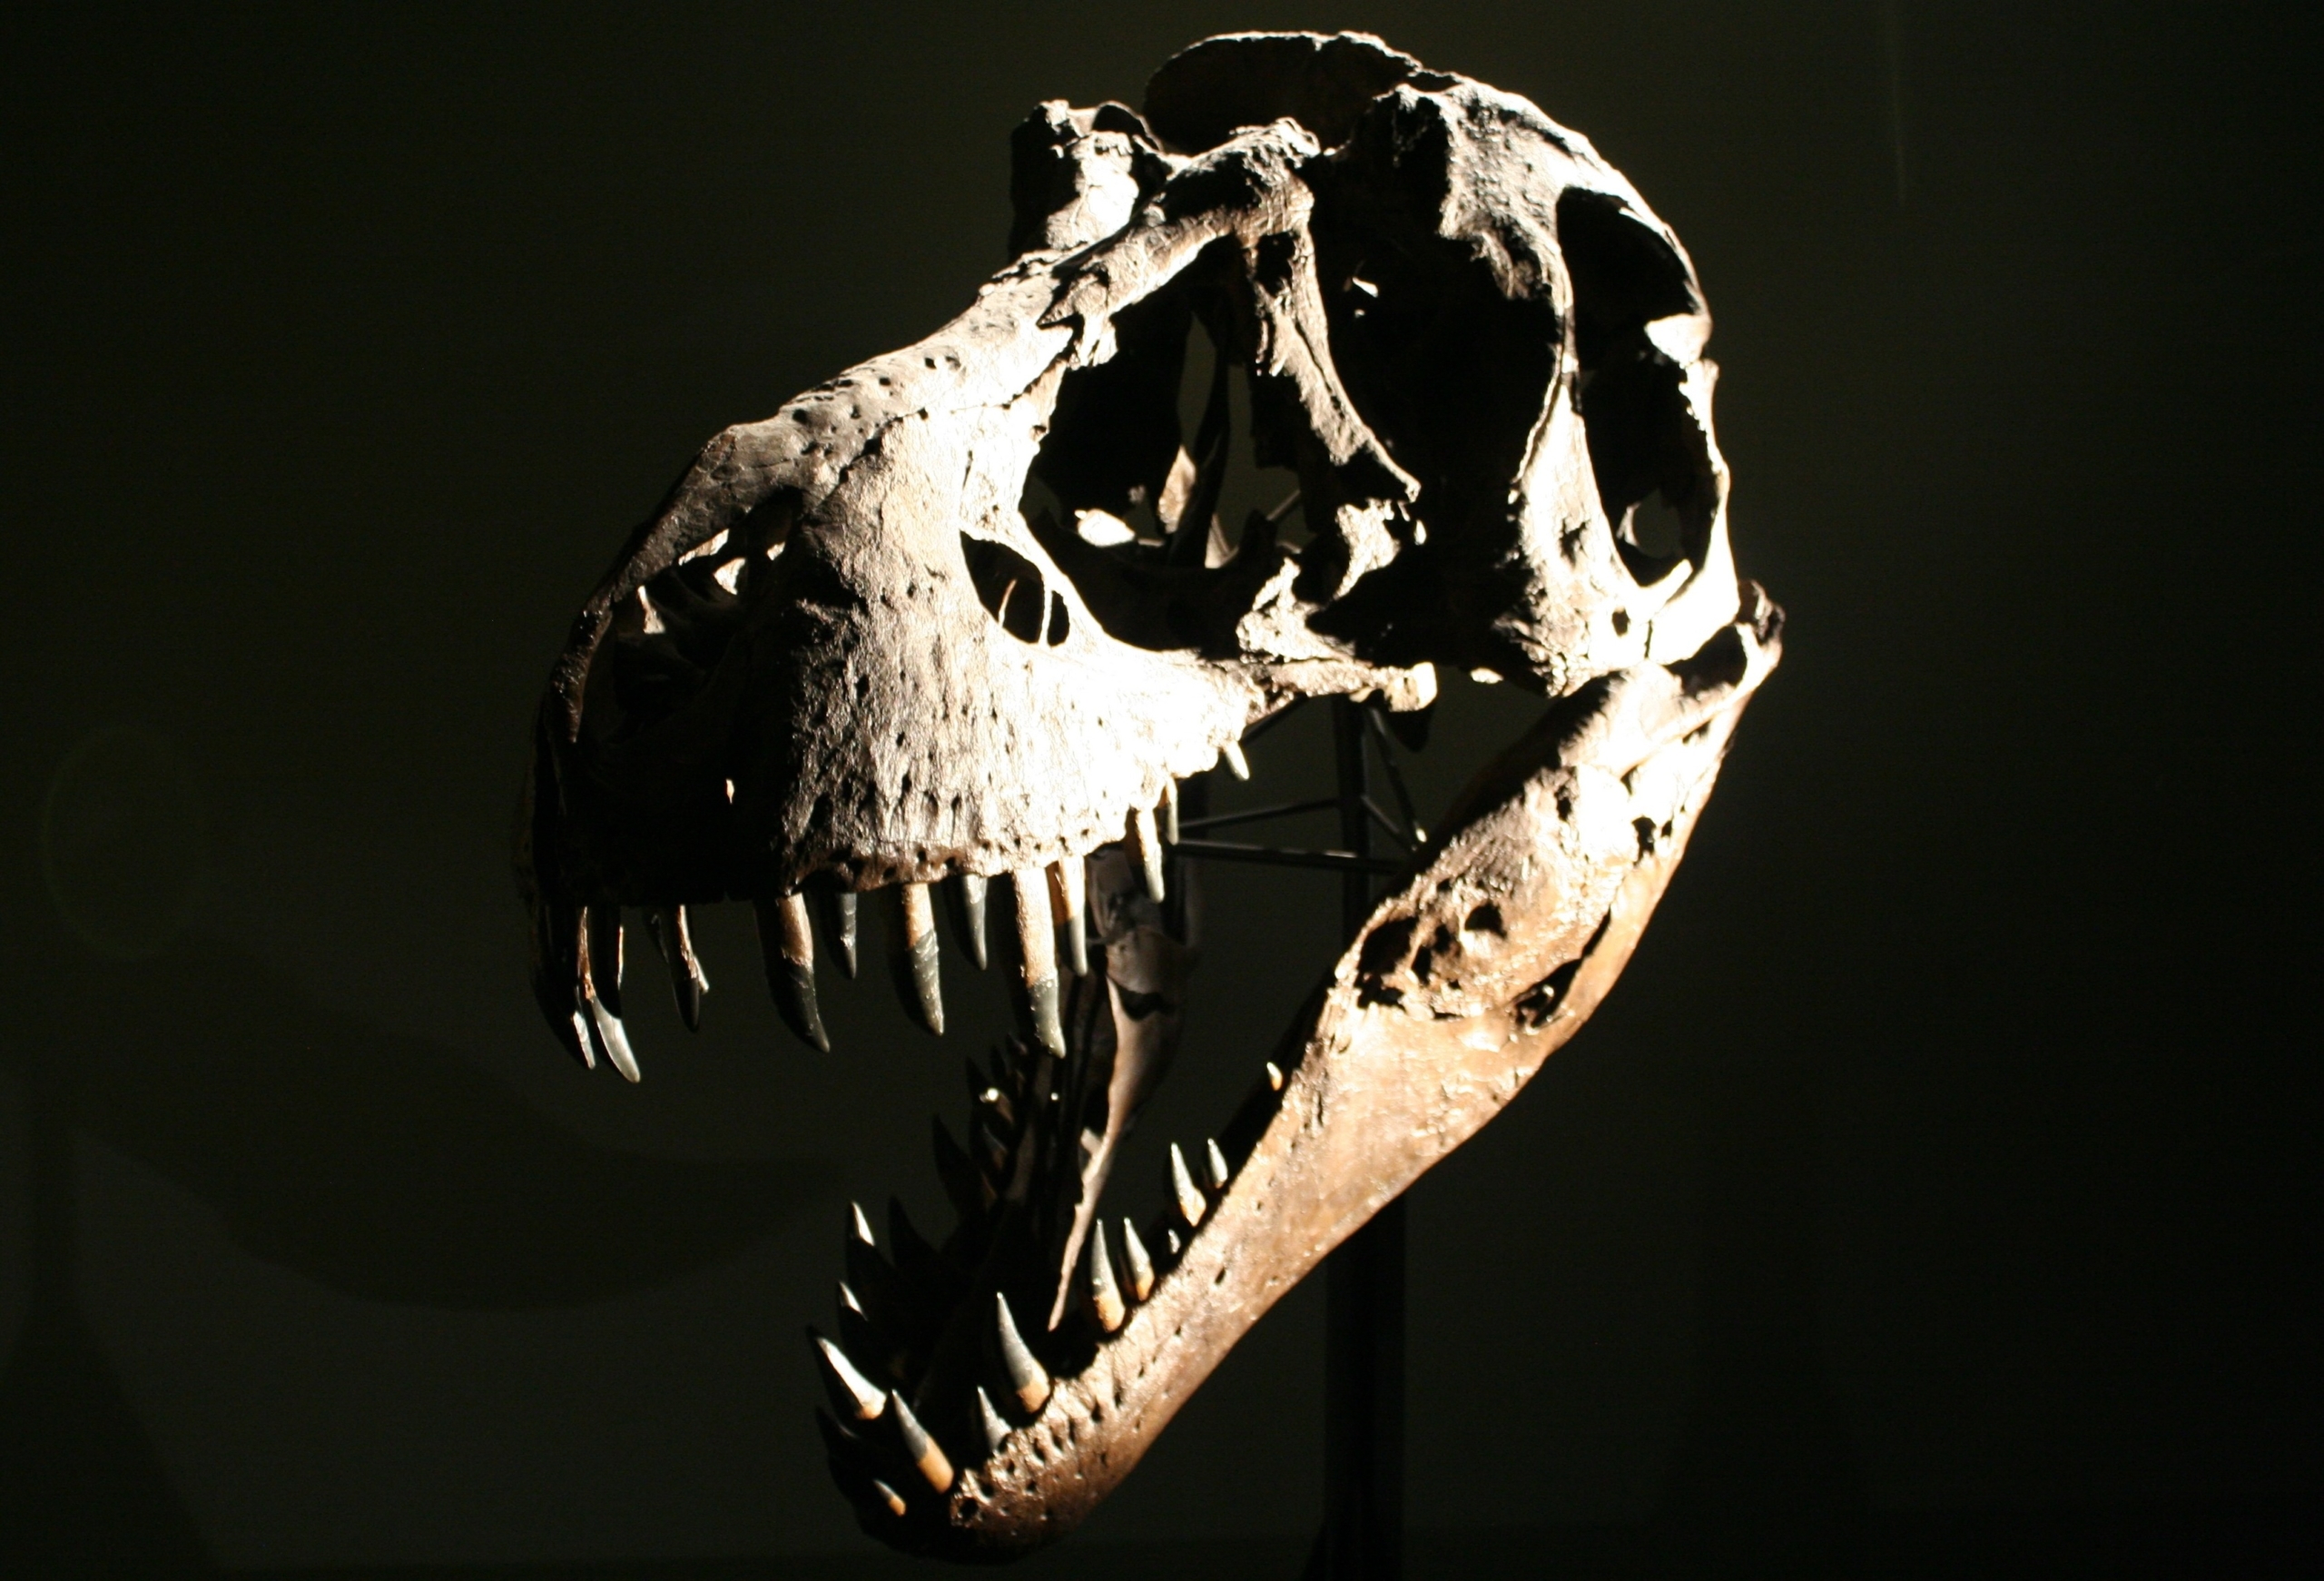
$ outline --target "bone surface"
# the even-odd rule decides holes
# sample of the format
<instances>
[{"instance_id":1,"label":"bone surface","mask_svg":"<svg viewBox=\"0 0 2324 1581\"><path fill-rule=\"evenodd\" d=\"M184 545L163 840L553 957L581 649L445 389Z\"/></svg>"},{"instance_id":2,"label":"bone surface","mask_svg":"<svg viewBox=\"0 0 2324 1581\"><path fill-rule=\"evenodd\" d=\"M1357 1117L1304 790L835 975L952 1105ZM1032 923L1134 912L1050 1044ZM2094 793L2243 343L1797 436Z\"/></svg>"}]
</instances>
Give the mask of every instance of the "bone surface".
<instances>
[{"instance_id":1,"label":"bone surface","mask_svg":"<svg viewBox=\"0 0 2324 1581\"><path fill-rule=\"evenodd\" d=\"M536 1000L568 1057L638 1077L623 1010L621 907L643 908L690 1027L706 986L687 931L694 906L751 903L774 1008L799 1039L824 1050L817 954L852 973L854 896L881 894L899 994L929 1030L945 1023L932 891L942 884L963 959L984 968L989 882L1002 878L1004 975L1019 1031L971 1069L967 1149L932 1128L952 1231L931 1243L894 1210L885 1258L859 1211L845 1242L837 1340L816 1339L830 1467L867 1532L907 1552L989 1561L1054 1541L1115 1488L1244 1332L1330 1250L1507 1104L1611 988L1685 850L1744 707L1780 657L1781 612L1735 569L1703 294L1679 239L1587 141L1512 94L1436 71L1364 34L1238 34L1196 43L1156 72L1140 107L1039 105L1011 139L1009 259L950 323L714 436L583 603L538 708L517 845ZM1195 967L1193 850L1176 850L1181 780L1193 834L1202 774L1249 775L1244 737L1308 698L1349 697L1394 713L1376 748L1419 747L1441 666L1530 691L1542 711L1447 810L1431 815L1233 1117L1124 1215L1106 1198L1126 1135L1176 1057ZM1226 521L1221 490L1238 455L1295 475L1279 506ZM1190 344L1214 348L1199 424L1180 421Z\"/></svg>"}]
</instances>

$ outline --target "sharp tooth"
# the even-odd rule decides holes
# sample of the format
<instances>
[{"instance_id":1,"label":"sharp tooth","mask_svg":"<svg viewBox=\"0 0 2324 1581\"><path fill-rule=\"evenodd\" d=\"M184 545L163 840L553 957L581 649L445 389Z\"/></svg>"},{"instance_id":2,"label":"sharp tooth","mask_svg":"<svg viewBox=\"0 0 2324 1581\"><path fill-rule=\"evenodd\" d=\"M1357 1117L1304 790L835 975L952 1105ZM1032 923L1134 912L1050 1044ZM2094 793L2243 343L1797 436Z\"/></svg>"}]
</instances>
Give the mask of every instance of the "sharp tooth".
<instances>
[{"instance_id":1,"label":"sharp tooth","mask_svg":"<svg viewBox=\"0 0 2324 1581\"><path fill-rule=\"evenodd\" d=\"M1184 1243L1177 1230L1165 1227L1165 1233L1167 1250L1169 1255L1174 1258L1177 1257L1183 1250Z\"/></svg>"},{"instance_id":2,"label":"sharp tooth","mask_svg":"<svg viewBox=\"0 0 2324 1581\"><path fill-rule=\"evenodd\" d=\"M701 1001L709 985L691 944L690 924L686 908L681 904L662 912L652 933L662 952L670 974L674 996L680 1016L690 1031L699 1031Z\"/></svg>"},{"instance_id":3,"label":"sharp tooth","mask_svg":"<svg viewBox=\"0 0 2324 1581\"><path fill-rule=\"evenodd\" d=\"M907 884L897 887L894 914L891 919L890 957L899 995L913 1009L917 1019L929 1033L941 1036L945 1024L940 986L940 954L931 899L927 884Z\"/></svg>"},{"instance_id":4,"label":"sharp tooth","mask_svg":"<svg viewBox=\"0 0 2324 1581\"><path fill-rule=\"evenodd\" d=\"M1064 944L1064 966L1077 976L1088 975L1086 871L1083 857L1069 855L1049 865L1050 897Z\"/></svg>"},{"instance_id":5,"label":"sharp tooth","mask_svg":"<svg viewBox=\"0 0 2324 1581\"><path fill-rule=\"evenodd\" d=\"M907 1505L901 1497L884 1481L873 1477L871 1485L876 1496L881 1499L891 1515L901 1518L907 1512Z\"/></svg>"},{"instance_id":6,"label":"sharp tooth","mask_svg":"<svg viewBox=\"0 0 2324 1581\"><path fill-rule=\"evenodd\" d=\"M852 1235L863 1245L876 1249L876 1241L867 1218L859 1204L852 1201L851 1205Z\"/></svg>"},{"instance_id":7,"label":"sharp tooth","mask_svg":"<svg viewBox=\"0 0 2324 1581\"><path fill-rule=\"evenodd\" d=\"M891 1390L887 1404L893 1416L904 1450L924 1480L939 1494L949 1491L954 1477L953 1468L940 1448L917 1420L898 1392Z\"/></svg>"},{"instance_id":8,"label":"sharp tooth","mask_svg":"<svg viewBox=\"0 0 2324 1581\"><path fill-rule=\"evenodd\" d=\"M1180 1214L1190 1229L1199 1224L1207 1208L1206 1199L1194 1182L1182 1152L1177 1143L1173 1141L1169 1151L1172 1188Z\"/></svg>"},{"instance_id":9,"label":"sharp tooth","mask_svg":"<svg viewBox=\"0 0 2324 1581\"><path fill-rule=\"evenodd\" d=\"M975 1391L979 1410L980 1426L990 1454L997 1454L1009 1435L1009 1429L1007 1424L996 1412L984 1388L980 1385Z\"/></svg>"},{"instance_id":10,"label":"sharp tooth","mask_svg":"<svg viewBox=\"0 0 2324 1581\"><path fill-rule=\"evenodd\" d=\"M980 972L989 968L986 920L989 881L981 875L963 873L948 891L953 903L955 924L970 960Z\"/></svg>"},{"instance_id":11,"label":"sharp tooth","mask_svg":"<svg viewBox=\"0 0 2324 1581\"><path fill-rule=\"evenodd\" d=\"M1176 845L1179 839L1179 828L1177 786L1175 779L1167 779L1165 783L1163 796L1159 810L1161 822L1161 836L1166 845Z\"/></svg>"},{"instance_id":12,"label":"sharp tooth","mask_svg":"<svg viewBox=\"0 0 2324 1581\"><path fill-rule=\"evenodd\" d=\"M1221 755L1229 771L1238 781L1248 781L1251 776L1250 766L1240 742L1229 741L1221 747Z\"/></svg>"},{"instance_id":13,"label":"sharp tooth","mask_svg":"<svg viewBox=\"0 0 2324 1581\"><path fill-rule=\"evenodd\" d=\"M1278 1092L1283 1090L1285 1079L1284 1072L1274 1062L1265 1062L1265 1078L1271 1090Z\"/></svg>"},{"instance_id":14,"label":"sharp tooth","mask_svg":"<svg viewBox=\"0 0 2324 1581\"><path fill-rule=\"evenodd\" d=\"M571 1013L576 1045L586 1069L594 1070L596 1065L595 1039L589 1016L584 1010L576 1009Z\"/></svg>"},{"instance_id":15,"label":"sharp tooth","mask_svg":"<svg viewBox=\"0 0 2324 1581\"><path fill-rule=\"evenodd\" d=\"M812 892L812 905L824 939L842 974L852 981L858 975L859 897L853 891L833 888L822 888Z\"/></svg>"},{"instance_id":16,"label":"sharp tooth","mask_svg":"<svg viewBox=\"0 0 2324 1581\"><path fill-rule=\"evenodd\" d=\"M606 901L586 908L587 936L587 979L595 998L617 1020L623 1013L621 995L624 932L619 904Z\"/></svg>"},{"instance_id":17,"label":"sharp tooth","mask_svg":"<svg viewBox=\"0 0 2324 1581\"><path fill-rule=\"evenodd\" d=\"M1005 1294L996 1290L997 1330L1000 1350L1013 1394L1023 1411L1029 1415L1038 1414L1049 1400L1052 1386L1048 1373L1026 1346L1019 1331Z\"/></svg>"},{"instance_id":18,"label":"sharp tooth","mask_svg":"<svg viewBox=\"0 0 2324 1581\"><path fill-rule=\"evenodd\" d=\"M1155 1283L1155 1272L1149 1255L1131 1220L1125 1218L1120 1221L1131 1295L1142 1303L1150 1298Z\"/></svg>"},{"instance_id":19,"label":"sharp tooth","mask_svg":"<svg viewBox=\"0 0 2324 1581\"><path fill-rule=\"evenodd\" d=\"M1012 873L1025 1000L1024 1008L1033 1038L1055 1057L1063 1058L1067 1052L1060 1021L1055 946L1045 877L1038 869Z\"/></svg>"},{"instance_id":20,"label":"sharp tooth","mask_svg":"<svg viewBox=\"0 0 2324 1581\"><path fill-rule=\"evenodd\" d=\"M1208 1139L1206 1143L1207 1166L1213 1189L1223 1191L1231 1177L1223 1153L1215 1139Z\"/></svg>"},{"instance_id":21,"label":"sharp tooth","mask_svg":"<svg viewBox=\"0 0 2324 1581\"><path fill-rule=\"evenodd\" d=\"M1089 1238L1089 1292L1092 1309L1101 1328L1110 1333L1119 1329L1126 1317L1126 1310L1111 1264L1103 1220L1091 1223Z\"/></svg>"},{"instance_id":22,"label":"sharp tooth","mask_svg":"<svg viewBox=\"0 0 2324 1581\"><path fill-rule=\"evenodd\" d=\"M753 903L769 990L779 1013L795 1035L820 1051L828 1052L831 1045L820 1015L814 983L814 952L806 901L795 893L777 898L761 898Z\"/></svg>"},{"instance_id":23,"label":"sharp tooth","mask_svg":"<svg viewBox=\"0 0 2324 1581\"><path fill-rule=\"evenodd\" d=\"M810 1329L810 1333L819 1351L829 1377L847 1401L852 1402L852 1412L858 1420L868 1421L877 1418L884 1402L883 1391L862 1373L838 1346Z\"/></svg>"},{"instance_id":24,"label":"sharp tooth","mask_svg":"<svg viewBox=\"0 0 2324 1581\"><path fill-rule=\"evenodd\" d=\"M860 1300L852 1290L843 1280L837 1283L837 1300L841 1308L862 1317L866 1316Z\"/></svg>"},{"instance_id":25,"label":"sharp tooth","mask_svg":"<svg viewBox=\"0 0 2324 1581\"><path fill-rule=\"evenodd\" d=\"M1140 807L1132 809L1128 820L1127 839L1132 858L1140 865L1148 896L1158 904L1165 898L1165 887L1162 848L1156 830L1154 812L1151 808Z\"/></svg>"},{"instance_id":26,"label":"sharp tooth","mask_svg":"<svg viewBox=\"0 0 2324 1581\"><path fill-rule=\"evenodd\" d=\"M640 1072L633 1052L626 1039L622 1022L600 1002L592 999L589 1005L599 1037L610 1061L625 1078L634 1084L640 1080Z\"/></svg>"}]
</instances>

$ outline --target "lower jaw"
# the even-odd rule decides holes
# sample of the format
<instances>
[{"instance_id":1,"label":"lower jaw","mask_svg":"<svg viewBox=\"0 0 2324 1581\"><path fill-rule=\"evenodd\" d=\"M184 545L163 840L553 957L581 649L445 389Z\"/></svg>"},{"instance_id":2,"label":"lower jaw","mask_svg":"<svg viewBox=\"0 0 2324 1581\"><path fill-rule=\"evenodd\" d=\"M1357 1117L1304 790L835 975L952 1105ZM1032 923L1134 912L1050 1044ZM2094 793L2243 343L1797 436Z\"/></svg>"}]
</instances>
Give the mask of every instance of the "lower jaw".
<instances>
[{"instance_id":1,"label":"lower jaw","mask_svg":"<svg viewBox=\"0 0 2324 1581\"><path fill-rule=\"evenodd\" d=\"M1544 813L1542 786L1572 765L1541 764L1520 794L1470 822L1402 891L1384 901L1284 1041L1281 1102L1175 1261L1076 1374L1060 1379L1039 1412L960 1475L939 1499L923 1487L904 1510L865 1507L865 1527L896 1546L957 1558L1001 1558L1027 1552L1068 1532L1126 1477L1177 1410L1252 1325L1370 1217L1499 1112L1594 1011L1620 975L1682 855L1744 703L1775 659L1771 640L1744 676L1626 772L1583 780L1578 795L1624 800L1574 815L1561 795L1555 819ZM1512 939L1510 954L1557 963L1539 979L1521 974L1484 996L1464 983L1416 984L1405 962L1403 991L1384 991L1376 939L1443 936L1473 914L1480 849L1532 869L1530 888L1584 901L1549 921L1560 939ZM1637 827L1638 850L1622 863L1569 836L1575 826Z\"/></svg>"}]
</instances>

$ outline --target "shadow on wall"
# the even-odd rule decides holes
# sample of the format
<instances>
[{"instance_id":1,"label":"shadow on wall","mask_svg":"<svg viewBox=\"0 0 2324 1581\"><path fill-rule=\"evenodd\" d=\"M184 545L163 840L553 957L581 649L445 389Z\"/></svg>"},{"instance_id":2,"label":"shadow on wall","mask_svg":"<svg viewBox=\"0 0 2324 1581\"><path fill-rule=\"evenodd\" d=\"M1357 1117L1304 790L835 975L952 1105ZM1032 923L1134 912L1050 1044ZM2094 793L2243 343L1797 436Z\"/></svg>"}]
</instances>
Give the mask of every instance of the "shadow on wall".
<instances>
[{"instance_id":1,"label":"shadow on wall","mask_svg":"<svg viewBox=\"0 0 2324 1581\"><path fill-rule=\"evenodd\" d=\"M572 1306L657 1285L740 1254L827 1191L823 1166L784 1161L708 1163L644 1159L583 1143L449 1048L376 1030L313 1005L281 973L233 951L191 940L133 965L102 961L54 935L27 951L17 1033L5 1057L23 1080L31 1145L29 1296L24 1327L0 1376L0 1568L181 1572L202 1566L200 1543L74 1300L72 1133L84 1131L161 1172L210 1206L236 1241L260 1256L356 1298L474 1310Z\"/></svg>"}]
</instances>

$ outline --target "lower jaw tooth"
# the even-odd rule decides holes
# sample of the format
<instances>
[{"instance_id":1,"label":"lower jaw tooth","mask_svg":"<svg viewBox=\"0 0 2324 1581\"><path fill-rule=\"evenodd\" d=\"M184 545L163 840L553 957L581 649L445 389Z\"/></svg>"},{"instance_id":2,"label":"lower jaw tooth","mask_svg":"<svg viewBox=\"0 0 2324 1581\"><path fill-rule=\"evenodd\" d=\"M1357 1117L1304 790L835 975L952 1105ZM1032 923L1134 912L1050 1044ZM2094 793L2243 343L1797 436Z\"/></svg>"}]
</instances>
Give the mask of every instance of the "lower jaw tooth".
<instances>
[{"instance_id":1,"label":"lower jaw tooth","mask_svg":"<svg viewBox=\"0 0 2324 1581\"><path fill-rule=\"evenodd\" d=\"M1101 1220L1092 1222L1089 1239L1089 1291L1092 1309L1101 1328L1109 1333L1119 1329L1127 1315L1111 1265L1105 1226Z\"/></svg>"},{"instance_id":2,"label":"lower jaw tooth","mask_svg":"<svg viewBox=\"0 0 2324 1581\"><path fill-rule=\"evenodd\" d=\"M1150 1298L1155 1283L1155 1273L1149 1254L1131 1220L1126 1218L1120 1221L1131 1292L1135 1299L1142 1303Z\"/></svg>"},{"instance_id":3,"label":"lower jaw tooth","mask_svg":"<svg viewBox=\"0 0 2324 1581\"><path fill-rule=\"evenodd\" d=\"M1207 1209L1207 1201L1195 1184L1183 1154L1177 1143L1172 1142L1169 1151L1171 1178L1174 1198L1181 1216L1190 1230L1199 1225Z\"/></svg>"}]
</instances>

